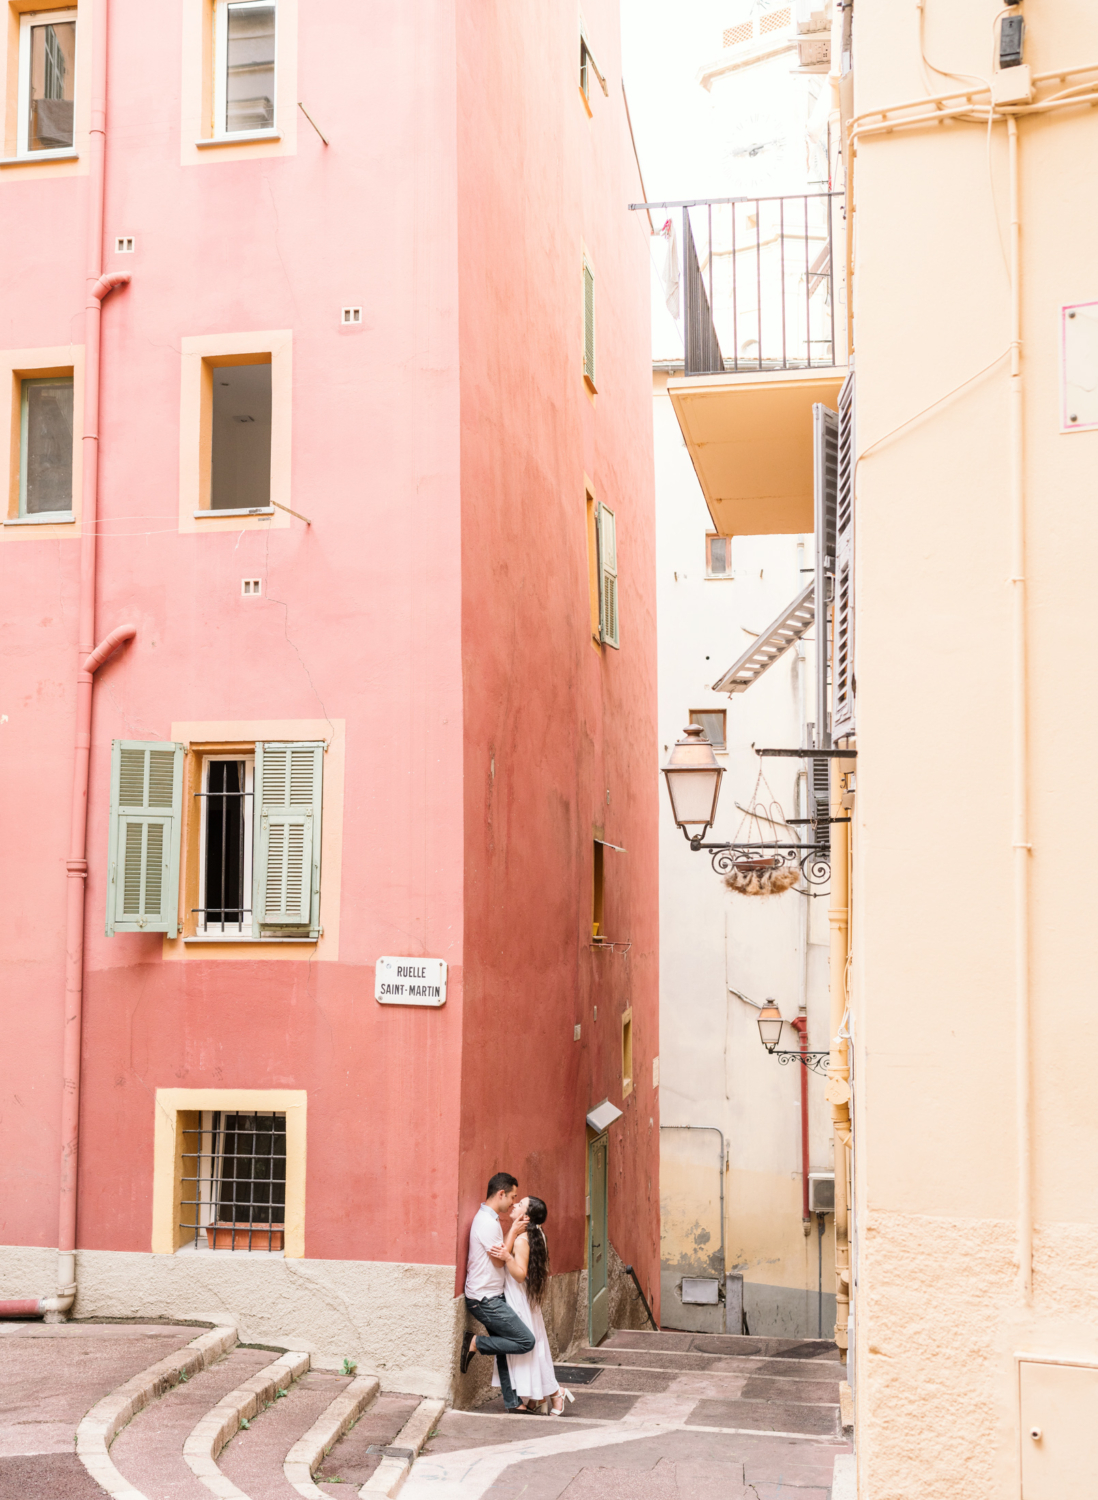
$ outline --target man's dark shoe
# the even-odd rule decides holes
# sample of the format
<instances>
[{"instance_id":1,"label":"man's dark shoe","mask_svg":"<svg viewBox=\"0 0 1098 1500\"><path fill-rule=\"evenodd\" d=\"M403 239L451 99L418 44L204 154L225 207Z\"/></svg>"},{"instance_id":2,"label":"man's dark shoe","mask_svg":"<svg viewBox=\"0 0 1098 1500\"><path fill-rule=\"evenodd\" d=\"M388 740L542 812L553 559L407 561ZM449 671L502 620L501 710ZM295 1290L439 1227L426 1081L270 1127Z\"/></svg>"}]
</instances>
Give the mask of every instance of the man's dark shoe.
<instances>
[{"instance_id":1,"label":"man's dark shoe","mask_svg":"<svg viewBox=\"0 0 1098 1500\"><path fill-rule=\"evenodd\" d=\"M472 1332L466 1331L463 1336L460 1361L460 1368L463 1375L467 1372L470 1363L476 1352L470 1346L475 1336Z\"/></svg>"}]
</instances>

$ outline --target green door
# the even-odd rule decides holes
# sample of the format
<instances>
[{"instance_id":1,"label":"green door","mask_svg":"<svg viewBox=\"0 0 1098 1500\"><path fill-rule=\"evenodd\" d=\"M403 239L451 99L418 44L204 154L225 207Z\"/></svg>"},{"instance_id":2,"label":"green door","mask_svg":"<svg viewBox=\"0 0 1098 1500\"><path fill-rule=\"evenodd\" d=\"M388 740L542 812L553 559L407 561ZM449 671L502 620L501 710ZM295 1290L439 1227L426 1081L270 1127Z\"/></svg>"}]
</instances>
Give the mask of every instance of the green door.
<instances>
[{"instance_id":1,"label":"green door","mask_svg":"<svg viewBox=\"0 0 1098 1500\"><path fill-rule=\"evenodd\" d=\"M590 1202L588 1255L589 1343L596 1347L606 1336L609 1330L609 1300L607 1280L607 1137L604 1132L589 1143L589 1184Z\"/></svg>"}]
</instances>

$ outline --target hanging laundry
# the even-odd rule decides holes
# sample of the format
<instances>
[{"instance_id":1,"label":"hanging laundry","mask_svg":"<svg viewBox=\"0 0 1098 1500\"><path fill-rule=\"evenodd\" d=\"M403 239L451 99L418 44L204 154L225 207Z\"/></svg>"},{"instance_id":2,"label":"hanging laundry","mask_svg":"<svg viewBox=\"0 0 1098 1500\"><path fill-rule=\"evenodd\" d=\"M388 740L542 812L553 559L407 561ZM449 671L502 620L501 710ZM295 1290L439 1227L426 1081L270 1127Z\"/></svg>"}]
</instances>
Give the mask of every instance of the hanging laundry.
<instances>
[{"instance_id":1,"label":"hanging laundry","mask_svg":"<svg viewBox=\"0 0 1098 1500\"><path fill-rule=\"evenodd\" d=\"M668 217L658 236L665 241L664 258L662 276L665 292L665 301L669 312L674 319L678 320L680 315L680 269L677 239L672 219Z\"/></svg>"}]
</instances>

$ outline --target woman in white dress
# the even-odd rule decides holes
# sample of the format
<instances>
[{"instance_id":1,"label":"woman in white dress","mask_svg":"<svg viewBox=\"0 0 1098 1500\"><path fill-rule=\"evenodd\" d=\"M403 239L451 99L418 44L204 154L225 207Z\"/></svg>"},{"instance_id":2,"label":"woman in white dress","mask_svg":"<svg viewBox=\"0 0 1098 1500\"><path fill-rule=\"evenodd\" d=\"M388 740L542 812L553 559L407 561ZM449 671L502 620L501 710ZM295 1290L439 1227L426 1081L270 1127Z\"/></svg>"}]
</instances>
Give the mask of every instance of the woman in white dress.
<instances>
[{"instance_id":1,"label":"woman in white dress","mask_svg":"<svg viewBox=\"0 0 1098 1500\"><path fill-rule=\"evenodd\" d=\"M534 1349L525 1355L506 1355L512 1385L520 1400L517 1412L531 1412L549 1399L549 1415L560 1416L574 1397L556 1381L551 1352L541 1307L549 1282L549 1260L548 1247L542 1227L547 1217L546 1204L537 1197L527 1197L515 1203L511 1212L512 1223L504 1243L506 1276L504 1292L506 1302L535 1335ZM500 1386L499 1374L493 1373L493 1385Z\"/></svg>"}]
</instances>

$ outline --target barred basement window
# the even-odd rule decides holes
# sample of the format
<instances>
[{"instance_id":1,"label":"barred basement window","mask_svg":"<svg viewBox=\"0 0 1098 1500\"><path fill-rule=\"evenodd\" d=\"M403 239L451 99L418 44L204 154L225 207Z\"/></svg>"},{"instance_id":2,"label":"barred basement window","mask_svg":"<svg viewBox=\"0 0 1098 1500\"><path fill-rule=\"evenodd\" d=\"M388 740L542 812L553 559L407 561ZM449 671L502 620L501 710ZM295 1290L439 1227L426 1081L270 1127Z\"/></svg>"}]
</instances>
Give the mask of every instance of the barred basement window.
<instances>
[{"instance_id":1,"label":"barred basement window","mask_svg":"<svg viewBox=\"0 0 1098 1500\"><path fill-rule=\"evenodd\" d=\"M181 1115L180 1231L195 1250L283 1252L286 1182L286 1113L240 1113L216 1111L194 1111Z\"/></svg>"}]
</instances>

